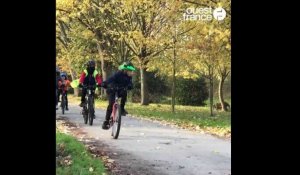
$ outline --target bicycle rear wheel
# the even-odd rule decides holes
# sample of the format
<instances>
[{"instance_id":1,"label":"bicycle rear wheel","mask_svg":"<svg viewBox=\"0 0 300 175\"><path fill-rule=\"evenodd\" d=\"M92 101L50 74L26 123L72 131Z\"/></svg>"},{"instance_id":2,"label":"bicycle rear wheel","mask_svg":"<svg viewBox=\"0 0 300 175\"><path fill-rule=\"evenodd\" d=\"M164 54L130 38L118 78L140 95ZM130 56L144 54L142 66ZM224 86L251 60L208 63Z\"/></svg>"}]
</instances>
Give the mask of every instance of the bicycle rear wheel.
<instances>
[{"instance_id":1,"label":"bicycle rear wheel","mask_svg":"<svg viewBox=\"0 0 300 175\"><path fill-rule=\"evenodd\" d=\"M63 95L62 95L61 104L62 113L64 116L65 110L65 102L66 104L65 100L65 96Z\"/></svg>"},{"instance_id":2,"label":"bicycle rear wheel","mask_svg":"<svg viewBox=\"0 0 300 175\"><path fill-rule=\"evenodd\" d=\"M119 106L120 105L115 105L114 108L118 108L116 110L115 117L115 121L113 121L112 130L112 135L114 139L117 139L119 135L121 126L121 110Z\"/></svg>"},{"instance_id":3,"label":"bicycle rear wheel","mask_svg":"<svg viewBox=\"0 0 300 175\"><path fill-rule=\"evenodd\" d=\"M91 97L89 98L88 107L88 115L89 125L93 125L94 114L94 110L93 97Z\"/></svg>"},{"instance_id":4,"label":"bicycle rear wheel","mask_svg":"<svg viewBox=\"0 0 300 175\"><path fill-rule=\"evenodd\" d=\"M87 109L88 108L84 107L83 112L84 123L87 124L88 122L88 118Z\"/></svg>"}]
</instances>

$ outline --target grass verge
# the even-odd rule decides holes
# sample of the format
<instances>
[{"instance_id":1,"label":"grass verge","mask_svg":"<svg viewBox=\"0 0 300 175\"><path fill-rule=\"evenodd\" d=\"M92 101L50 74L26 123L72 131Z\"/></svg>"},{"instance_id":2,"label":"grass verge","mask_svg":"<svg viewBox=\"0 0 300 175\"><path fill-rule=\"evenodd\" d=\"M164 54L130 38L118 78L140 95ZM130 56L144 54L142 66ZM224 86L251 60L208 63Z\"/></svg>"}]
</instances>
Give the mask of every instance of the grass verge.
<instances>
[{"instance_id":1,"label":"grass verge","mask_svg":"<svg viewBox=\"0 0 300 175\"><path fill-rule=\"evenodd\" d=\"M99 159L93 158L90 153L86 150L84 145L78 141L73 137L59 132L56 132L56 175L103 175L107 174L104 168L103 162Z\"/></svg>"}]
</instances>

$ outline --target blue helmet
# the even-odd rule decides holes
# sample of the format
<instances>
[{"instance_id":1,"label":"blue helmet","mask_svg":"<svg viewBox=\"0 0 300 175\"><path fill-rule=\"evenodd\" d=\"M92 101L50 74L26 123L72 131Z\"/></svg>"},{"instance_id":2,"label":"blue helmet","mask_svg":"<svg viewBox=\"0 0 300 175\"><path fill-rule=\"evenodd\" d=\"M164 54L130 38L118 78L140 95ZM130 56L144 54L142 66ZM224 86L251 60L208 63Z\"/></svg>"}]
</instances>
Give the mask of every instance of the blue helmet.
<instances>
[{"instance_id":1,"label":"blue helmet","mask_svg":"<svg viewBox=\"0 0 300 175\"><path fill-rule=\"evenodd\" d=\"M66 77L64 78L67 79L67 73L63 72L61 72L60 76L62 77Z\"/></svg>"}]
</instances>

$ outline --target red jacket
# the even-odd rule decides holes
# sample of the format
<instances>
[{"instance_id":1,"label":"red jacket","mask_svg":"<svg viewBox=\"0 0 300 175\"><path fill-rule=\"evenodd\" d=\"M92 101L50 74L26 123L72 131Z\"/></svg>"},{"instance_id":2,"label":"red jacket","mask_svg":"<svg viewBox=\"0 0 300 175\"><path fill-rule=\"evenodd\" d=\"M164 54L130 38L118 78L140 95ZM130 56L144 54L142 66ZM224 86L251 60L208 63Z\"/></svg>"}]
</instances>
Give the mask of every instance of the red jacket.
<instances>
[{"instance_id":1,"label":"red jacket","mask_svg":"<svg viewBox=\"0 0 300 175\"><path fill-rule=\"evenodd\" d=\"M95 79L97 83L97 85L101 85L102 81L102 77L100 76L98 72L96 72L96 76ZM86 73L84 73L87 71L85 71L83 72L82 73L80 77L79 82L81 84L85 83L84 82L86 77Z\"/></svg>"},{"instance_id":2,"label":"red jacket","mask_svg":"<svg viewBox=\"0 0 300 175\"><path fill-rule=\"evenodd\" d=\"M64 84L65 84L64 90L67 91L68 91L68 90L70 86L70 81L68 80L63 80L65 81L60 80L59 79L58 84L59 89L61 89L61 85Z\"/></svg>"}]
</instances>

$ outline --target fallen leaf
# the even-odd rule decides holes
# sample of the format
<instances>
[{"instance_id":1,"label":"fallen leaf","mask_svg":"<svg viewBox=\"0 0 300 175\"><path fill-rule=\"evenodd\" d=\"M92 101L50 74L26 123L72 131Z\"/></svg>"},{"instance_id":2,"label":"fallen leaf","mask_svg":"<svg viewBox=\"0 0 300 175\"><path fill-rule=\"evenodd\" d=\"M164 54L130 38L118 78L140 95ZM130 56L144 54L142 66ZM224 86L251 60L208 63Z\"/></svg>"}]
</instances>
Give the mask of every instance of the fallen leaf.
<instances>
[{"instance_id":1,"label":"fallen leaf","mask_svg":"<svg viewBox=\"0 0 300 175\"><path fill-rule=\"evenodd\" d=\"M71 159L67 164L67 165L71 165L72 163Z\"/></svg>"},{"instance_id":2,"label":"fallen leaf","mask_svg":"<svg viewBox=\"0 0 300 175\"><path fill-rule=\"evenodd\" d=\"M115 161L112 159L107 159L108 164L109 163L113 163Z\"/></svg>"}]
</instances>

